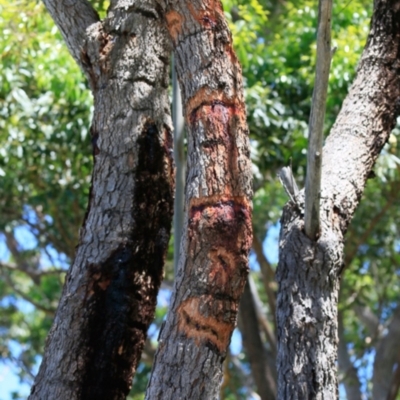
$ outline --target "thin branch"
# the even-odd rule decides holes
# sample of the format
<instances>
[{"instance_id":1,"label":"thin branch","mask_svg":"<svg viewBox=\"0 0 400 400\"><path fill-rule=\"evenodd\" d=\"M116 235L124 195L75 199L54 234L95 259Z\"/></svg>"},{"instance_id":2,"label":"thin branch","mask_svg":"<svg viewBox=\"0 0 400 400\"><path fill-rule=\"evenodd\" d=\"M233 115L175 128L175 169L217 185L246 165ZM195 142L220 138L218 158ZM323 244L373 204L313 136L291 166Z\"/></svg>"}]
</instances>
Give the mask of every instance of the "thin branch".
<instances>
[{"instance_id":1,"label":"thin branch","mask_svg":"<svg viewBox=\"0 0 400 400\"><path fill-rule=\"evenodd\" d=\"M89 26L96 23L100 20L98 14L87 0L42 0L59 29L67 44L69 50L76 61L81 67L85 68L82 62L81 55L82 48L87 36L86 31Z\"/></svg>"},{"instance_id":2,"label":"thin branch","mask_svg":"<svg viewBox=\"0 0 400 400\"><path fill-rule=\"evenodd\" d=\"M398 361L398 355L400 352L400 305L395 310L387 329L387 334L381 338L376 347L376 353L373 371L373 376L372 380L373 384L373 398L381 399L387 398L391 387L390 377L392 374L394 367Z\"/></svg>"},{"instance_id":3,"label":"thin branch","mask_svg":"<svg viewBox=\"0 0 400 400\"><path fill-rule=\"evenodd\" d=\"M355 305L354 310L359 319L365 327L367 330L369 335L373 338L377 337L379 335L381 328L379 321L379 319L372 311L369 307L365 306L361 306Z\"/></svg>"},{"instance_id":4,"label":"thin branch","mask_svg":"<svg viewBox=\"0 0 400 400\"><path fill-rule=\"evenodd\" d=\"M272 286L277 283L274 282L275 273L266 257L265 257L261 241L258 239L257 235L253 235L253 241L252 248L256 254L258 263L259 263L263 279L263 284L267 295L269 307L272 316L274 321L276 320L276 298L275 291Z\"/></svg>"},{"instance_id":5,"label":"thin branch","mask_svg":"<svg viewBox=\"0 0 400 400\"><path fill-rule=\"evenodd\" d=\"M347 400L362 400L361 391L361 387L356 368L351 361L348 352L344 334L343 317L342 312L339 312L338 323L339 342L338 351L338 361L340 373L340 378L343 383L344 384L347 398Z\"/></svg>"},{"instance_id":6,"label":"thin branch","mask_svg":"<svg viewBox=\"0 0 400 400\"><path fill-rule=\"evenodd\" d=\"M388 400L396 400L398 394L400 389L400 354L399 352L396 368L393 374L390 387L389 393L387 399Z\"/></svg>"},{"instance_id":7,"label":"thin branch","mask_svg":"<svg viewBox=\"0 0 400 400\"><path fill-rule=\"evenodd\" d=\"M398 191L400 188L400 182L394 182L391 188L389 193L386 197L387 201L385 204L369 223L368 228L364 230L361 236L355 234L351 235L348 234L348 238L349 237L355 236L355 243L351 247L347 245L348 250L345 255L345 266L344 270L350 265L356 255L360 245L364 244L373 232L375 228L386 214L388 210L392 207L396 200L398 200Z\"/></svg>"},{"instance_id":8,"label":"thin branch","mask_svg":"<svg viewBox=\"0 0 400 400\"><path fill-rule=\"evenodd\" d=\"M275 399L276 394L276 379L270 366L275 364L272 354L269 355L264 346L260 334L260 329L257 316L255 309L254 301L250 287L249 281L247 281L245 287L243 295L241 300L239 312L239 327L242 334L243 344L249 359L250 364L253 377L257 387L257 391L263 400Z\"/></svg>"},{"instance_id":9,"label":"thin branch","mask_svg":"<svg viewBox=\"0 0 400 400\"><path fill-rule=\"evenodd\" d=\"M257 289L253 279L250 274L248 279L250 290L252 296L256 314L258 319L258 321L266 336L272 352L273 356L276 357L276 339L274 334L273 329L271 329L270 325L262 309L262 304L260 299L258 295Z\"/></svg>"},{"instance_id":10,"label":"thin branch","mask_svg":"<svg viewBox=\"0 0 400 400\"><path fill-rule=\"evenodd\" d=\"M32 271L32 269L26 270L22 268L20 268L18 264L0 262L0 268L3 268L12 271L16 271L24 273L27 275L36 283L37 280L44 276L57 275L59 275L67 272L67 270L62 268L56 269L46 270L36 271Z\"/></svg>"},{"instance_id":11,"label":"thin branch","mask_svg":"<svg viewBox=\"0 0 400 400\"><path fill-rule=\"evenodd\" d=\"M320 0L319 5L319 12L317 42L316 76L313 95L309 125L309 136L307 160L307 169L305 195L305 231L308 237L314 240L319 233L320 227L320 201L321 179L322 155L323 129L330 67L332 55L331 42L332 0Z\"/></svg>"},{"instance_id":12,"label":"thin branch","mask_svg":"<svg viewBox=\"0 0 400 400\"><path fill-rule=\"evenodd\" d=\"M14 283L8 275L9 274L2 274L2 276L7 284L9 286L10 286L13 291L14 292L26 301L30 303L35 307L40 310L46 313L47 315L54 316L56 310L53 308L47 307L37 302L30 297L22 291L16 287Z\"/></svg>"}]
</instances>

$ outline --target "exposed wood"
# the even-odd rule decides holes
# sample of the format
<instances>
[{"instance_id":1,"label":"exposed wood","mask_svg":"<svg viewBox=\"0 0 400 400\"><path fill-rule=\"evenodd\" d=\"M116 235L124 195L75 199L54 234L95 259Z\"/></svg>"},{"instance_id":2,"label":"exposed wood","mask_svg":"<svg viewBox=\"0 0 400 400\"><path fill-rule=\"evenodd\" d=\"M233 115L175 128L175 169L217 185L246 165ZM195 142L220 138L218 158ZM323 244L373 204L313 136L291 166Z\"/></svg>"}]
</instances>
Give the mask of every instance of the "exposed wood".
<instances>
[{"instance_id":1,"label":"exposed wood","mask_svg":"<svg viewBox=\"0 0 400 400\"><path fill-rule=\"evenodd\" d=\"M319 12L318 21L317 44L316 73L309 124L309 130L307 160L307 168L305 194L305 209L304 213L305 227L305 232L310 239L315 240L320 230L320 202L321 180L322 155L323 133L329 75L332 54L331 45L332 0L319 0Z\"/></svg>"}]
</instances>

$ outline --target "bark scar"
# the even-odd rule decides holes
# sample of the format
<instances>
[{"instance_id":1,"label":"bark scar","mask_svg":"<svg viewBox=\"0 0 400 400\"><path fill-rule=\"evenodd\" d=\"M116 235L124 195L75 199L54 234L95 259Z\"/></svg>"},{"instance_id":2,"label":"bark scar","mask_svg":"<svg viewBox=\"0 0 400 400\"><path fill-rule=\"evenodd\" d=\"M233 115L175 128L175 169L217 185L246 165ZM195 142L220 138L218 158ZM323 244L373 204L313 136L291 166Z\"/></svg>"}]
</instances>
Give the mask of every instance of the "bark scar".
<instances>
[{"instance_id":1,"label":"bark scar","mask_svg":"<svg viewBox=\"0 0 400 400\"><path fill-rule=\"evenodd\" d=\"M211 342L218 350L221 353L225 352L227 347L229 344L230 337L235 325L237 311L233 309L233 317L230 322L221 321L212 316L206 316L199 310L211 302L219 302L210 296L202 296L198 298L189 298L180 305L177 311L179 322L179 330L185 334L188 337L193 339L197 345L204 341ZM222 312L226 302L219 301Z\"/></svg>"}]
</instances>

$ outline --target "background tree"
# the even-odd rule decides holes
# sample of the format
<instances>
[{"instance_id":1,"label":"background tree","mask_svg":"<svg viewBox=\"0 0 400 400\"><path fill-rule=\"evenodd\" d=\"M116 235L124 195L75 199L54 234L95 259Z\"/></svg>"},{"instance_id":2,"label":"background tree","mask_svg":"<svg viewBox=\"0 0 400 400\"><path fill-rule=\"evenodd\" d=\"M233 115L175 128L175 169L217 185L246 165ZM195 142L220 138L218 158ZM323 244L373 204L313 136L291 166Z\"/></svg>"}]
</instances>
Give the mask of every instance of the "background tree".
<instances>
[{"instance_id":1,"label":"background tree","mask_svg":"<svg viewBox=\"0 0 400 400\"><path fill-rule=\"evenodd\" d=\"M90 181L91 143L87 130L91 113L91 100L85 81L66 49L63 41L40 2L24 1L13 3L0 1L1 49L3 67L0 71L0 139L1 197L2 239L0 246L2 279L0 286L0 341L2 361L30 383L40 361L44 340L51 323L66 269L73 254L86 204ZM256 240L250 261L258 328L265 349L258 349L259 360L274 367L275 330L273 302L276 285L273 275L277 258L277 222L287 197L276 178L276 171L291 160L299 187L304 186L306 136L314 74L316 7L314 2L301 0L282 2L223 2L233 35L234 44L243 68L255 179L254 224ZM342 341L339 353L340 397L350 399L371 398L376 380L372 377L385 367L390 369L393 379L384 380L396 392L397 360L383 351L380 363L374 364L381 343L390 343L385 336L396 337L396 330L388 330L399 299L399 212L398 208L399 166L398 128L393 131L374 169L375 179L369 179L359 208L346 235L345 257L347 266L342 278L339 309L343 324L339 326ZM331 127L355 73L355 68L368 33L372 2L354 0L348 4L335 4L332 39L338 48L331 67L326 124L326 132ZM224 369L224 382L220 393L223 398L256 398L255 375L250 373L251 357L245 350L248 336L241 334L239 323ZM160 323L166 310L172 276L172 264L167 261L167 274L159 299L159 306L131 394L136 399L143 398ZM5 241L7 231L11 232L16 241ZM96 9L102 9L96 1Z\"/></svg>"}]
</instances>

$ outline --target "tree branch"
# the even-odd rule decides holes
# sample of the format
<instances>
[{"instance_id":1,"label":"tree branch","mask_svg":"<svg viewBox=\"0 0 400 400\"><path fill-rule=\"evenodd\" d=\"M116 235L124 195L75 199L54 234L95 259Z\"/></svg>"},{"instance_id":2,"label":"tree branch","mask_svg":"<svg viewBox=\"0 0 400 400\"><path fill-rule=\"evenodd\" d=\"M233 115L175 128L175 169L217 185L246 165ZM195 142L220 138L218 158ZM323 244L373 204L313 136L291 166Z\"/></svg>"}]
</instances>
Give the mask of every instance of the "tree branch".
<instances>
[{"instance_id":1,"label":"tree branch","mask_svg":"<svg viewBox=\"0 0 400 400\"><path fill-rule=\"evenodd\" d=\"M375 228L386 214L398 198L398 191L400 187L400 182L394 182L391 188L389 193L386 197L387 200L385 204L369 223L368 227L366 228L361 236L356 235L355 242L351 247L347 245L347 250L345 253L345 260L344 264L346 269L350 265L356 255L360 245L366 242ZM352 237L348 233L348 237Z\"/></svg>"},{"instance_id":2,"label":"tree branch","mask_svg":"<svg viewBox=\"0 0 400 400\"><path fill-rule=\"evenodd\" d=\"M250 274L248 280L254 306L258 321L267 338L269 344L271 349L271 353L272 353L275 359L276 356L276 338L274 333L270 326L266 317L262 309L262 303L258 295L257 289L253 279ZM275 316L275 312L273 315Z\"/></svg>"},{"instance_id":3,"label":"tree branch","mask_svg":"<svg viewBox=\"0 0 400 400\"><path fill-rule=\"evenodd\" d=\"M22 298L26 301L30 303L35 307L40 310L46 313L47 315L54 316L55 312L55 308L47 307L39 303L34 300L29 296L19 289L16 286L9 276L5 273L3 273L2 276L6 282L8 286L10 286L12 290L13 291ZM4 264L0 264L0 268L2 268Z\"/></svg>"},{"instance_id":4,"label":"tree branch","mask_svg":"<svg viewBox=\"0 0 400 400\"><path fill-rule=\"evenodd\" d=\"M267 352L262 343L256 310L249 281L247 281L241 301L239 315L240 323L240 329L242 333L243 343L250 362L252 372L257 388L257 390L262 400L274 399L276 394L276 380L269 365Z\"/></svg>"},{"instance_id":5,"label":"tree branch","mask_svg":"<svg viewBox=\"0 0 400 400\"><path fill-rule=\"evenodd\" d=\"M342 312L339 312L338 319L339 324L338 325L339 342L338 349L338 359L339 369L341 373L341 380L345 387L346 392L347 400L362 400L361 392L360 387L360 382L357 373L357 371L350 359L347 348L347 345L344 334L343 317Z\"/></svg>"},{"instance_id":6,"label":"tree branch","mask_svg":"<svg viewBox=\"0 0 400 400\"><path fill-rule=\"evenodd\" d=\"M378 343L376 347L376 353L373 371L373 376L372 380L373 384L373 393L372 397L375 399L384 399L388 397L391 386L391 381L388 377L392 376L392 372L395 365L398 360L398 356L400 352L400 306L398 306L393 315L387 329L387 333Z\"/></svg>"},{"instance_id":7,"label":"tree branch","mask_svg":"<svg viewBox=\"0 0 400 400\"><path fill-rule=\"evenodd\" d=\"M387 399L388 400L396 400L400 387L400 355L399 353L397 361L397 365L392 377L389 393Z\"/></svg>"},{"instance_id":8,"label":"tree branch","mask_svg":"<svg viewBox=\"0 0 400 400\"><path fill-rule=\"evenodd\" d=\"M379 333L380 329L380 325L378 317L374 314L370 308L366 306L362 306L356 305L354 308L354 310L359 319L363 324L367 330L369 335L372 337L376 337Z\"/></svg>"},{"instance_id":9,"label":"tree branch","mask_svg":"<svg viewBox=\"0 0 400 400\"><path fill-rule=\"evenodd\" d=\"M305 195L305 231L308 237L312 239L316 238L320 229L320 203L322 155L323 130L330 65L332 56L331 43L332 0L320 0L319 5L319 19L317 39L317 50L316 75L312 103L309 125L309 137L307 159L307 169Z\"/></svg>"},{"instance_id":10,"label":"tree branch","mask_svg":"<svg viewBox=\"0 0 400 400\"><path fill-rule=\"evenodd\" d=\"M99 21L100 19L98 14L87 0L42 0L59 29L67 44L69 50L76 62L84 69L86 68L82 62L81 57L81 51L86 37L86 31L89 26Z\"/></svg>"},{"instance_id":11,"label":"tree branch","mask_svg":"<svg viewBox=\"0 0 400 400\"><path fill-rule=\"evenodd\" d=\"M269 262L265 256L263 250L261 241L258 239L257 235L254 235L253 238L252 248L256 254L257 260L260 266L261 271L263 279L263 284L267 295L269 307L274 322L276 319L276 295L275 290L271 287L274 282L275 272L272 268Z\"/></svg>"}]
</instances>

